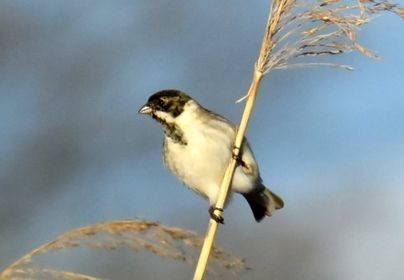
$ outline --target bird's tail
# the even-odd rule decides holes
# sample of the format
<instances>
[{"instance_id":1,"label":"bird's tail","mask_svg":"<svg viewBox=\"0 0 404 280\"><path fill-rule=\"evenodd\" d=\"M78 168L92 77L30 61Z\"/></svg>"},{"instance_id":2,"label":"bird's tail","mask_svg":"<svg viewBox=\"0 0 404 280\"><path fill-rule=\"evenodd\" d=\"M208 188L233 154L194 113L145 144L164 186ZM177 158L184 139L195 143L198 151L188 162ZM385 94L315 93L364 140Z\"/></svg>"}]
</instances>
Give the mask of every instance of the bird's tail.
<instances>
[{"instance_id":1,"label":"bird's tail","mask_svg":"<svg viewBox=\"0 0 404 280\"><path fill-rule=\"evenodd\" d=\"M256 221L259 222L266 216L271 216L275 210L283 208L284 204L283 200L277 195L263 185L261 185L252 191L248 193L243 194L251 208L254 215Z\"/></svg>"}]
</instances>

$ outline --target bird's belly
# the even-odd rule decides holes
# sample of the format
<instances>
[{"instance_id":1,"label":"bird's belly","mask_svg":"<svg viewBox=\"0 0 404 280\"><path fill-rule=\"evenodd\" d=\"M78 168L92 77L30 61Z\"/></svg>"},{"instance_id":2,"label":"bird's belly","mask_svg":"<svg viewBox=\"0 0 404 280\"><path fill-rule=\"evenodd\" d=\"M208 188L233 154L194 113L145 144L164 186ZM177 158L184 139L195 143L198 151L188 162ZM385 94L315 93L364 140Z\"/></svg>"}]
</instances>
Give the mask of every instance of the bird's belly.
<instances>
[{"instance_id":1,"label":"bird's belly","mask_svg":"<svg viewBox=\"0 0 404 280\"><path fill-rule=\"evenodd\" d=\"M229 126L223 125L219 127L205 126L201 128L190 130L186 135L186 144L182 144L174 141L166 137L164 143L164 161L167 166L185 185L204 197L209 199L211 204L216 202L221 183L231 157L234 134L234 130ZM243 193L247 193L253 189L258 178L258 173L254 174L249 174L244 172L242 167L238 166L235 171L232 183L232 191Z\"/></svg>"},{"instance_id":2,"label":"bird's belly","mask_svg":"<svg viewBox=\"0 0 404 280\"><path fill-rule=\"evenodd\" d=\"M165 141L165 162L168 168L186 185L201 195L211 200L215 200L214 197L216 196L228 162L230 158L230 150L226 143L222 146L208 139L201 138L197 140L202 143L197 144L188 142L188 145L183 145L173 142L169 139Z\"/></svg>"}]
</instances>

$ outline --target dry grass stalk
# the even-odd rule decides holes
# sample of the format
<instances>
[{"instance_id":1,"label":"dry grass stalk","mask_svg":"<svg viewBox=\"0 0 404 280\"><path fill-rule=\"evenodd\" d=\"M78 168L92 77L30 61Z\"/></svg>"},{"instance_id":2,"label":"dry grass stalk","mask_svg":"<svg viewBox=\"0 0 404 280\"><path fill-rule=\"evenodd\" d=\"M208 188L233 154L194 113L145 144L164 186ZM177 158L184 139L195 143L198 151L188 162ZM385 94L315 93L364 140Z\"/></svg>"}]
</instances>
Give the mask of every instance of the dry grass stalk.
<instances>
[{"instance_id":1,"label":"dry grass stalk","mask_svg":"<svg viewBox=\"0 0 404 280\"><path fill-rule=\"evenodd\" d=\"M114 250L124 248L136 251L146 250L156 255L192 264L195 263L195 257L201 246L203 240L195 232L179 228L167 226L156 222L152 222L144 220L124 220L120 221L112 221L78 228L63 234L54 240L39 247L22 257L6 269L0 275L0 279L69 279L94 280L98 278L76 272L57 270L46 267L38 263L39 257L54 252L70 250L78 247L82 248L85 247L93 249ZM211 255L215 265L212 269L224 268L228 270L237 271L242 270L247 268L243 260L232 255L216 247Z\"/></svg>"},{"instance_id":2,"label":"dry grass stalk","mask_svg":"<svg viewBox=\"0 0 404 280\"><path fill-rule=\"evenodd\" d=\"M374 14L384 11L388 11L404 17L404 9L385 0L299 0L273 0L269 14L264 36L258 58L256 62L252 82L246 95L237 102L247 99L234 144L233 152L234 156L230 161L222 182L216 205L216 208L223 209L227 198L235 168L237 164L236 159L239 155L243 140L258 92L259 85L264 75L275 69L285 69L297 67L322 66L340 67L352 71L352 66L317 61L301 62L303 58L337 55L356 50L371 58L378 58L375 54L357 41L357 33L359 27L369 22ZM208 228L193 279L198 280L203 278L219 224L211 218ZM215 210L215 215L221 215L221 211Z\"/></svg>"},{"instance_id":3,"label":"dry grass stalk","mask_svg":"<svg viewBox=\"0 0 404 280\"><path fill-rule=\"evenodd\" d=\"M267 73L273 69L285 69L290 67L301 66L300 62L295 62L300 58L310 56L338 55L352 51L358 51L371 58L377 58L376 54L362 45L357 40L357 34L361 26L370 22L374 14L384 11L388 11L397 14L404 19L404 9L385 0L357 0L353 1L345 0L323 0L317 1L279 0L272 3L272 10L276 12L273 17L276 19L276 14L280 14L280 19L269 21L269 25L277 23L277 27L267 28L266 36L273 42L268 47L268 53L262 56L263 60L258 60L258 68ZM340 67L342 65L336 64L324 64L330 66ZM350 69L343 65L343 69Z\"/></svg>"}]
</instances>

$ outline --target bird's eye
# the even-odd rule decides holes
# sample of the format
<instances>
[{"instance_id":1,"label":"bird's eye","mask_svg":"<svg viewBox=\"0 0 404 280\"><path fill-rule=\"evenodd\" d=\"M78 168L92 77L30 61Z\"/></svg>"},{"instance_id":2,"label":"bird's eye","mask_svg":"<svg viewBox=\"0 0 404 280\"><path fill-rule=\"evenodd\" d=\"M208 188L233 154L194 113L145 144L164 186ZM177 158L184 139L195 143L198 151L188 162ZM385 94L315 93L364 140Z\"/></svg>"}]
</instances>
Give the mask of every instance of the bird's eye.
<instances>
[{"instance_id":1,"label":"bird's eye","mask_svg":"<svg viewBox=\"0 0 404 280\"><path fill-rule=\"evenodd\" d=\"M159 107L163 107L165 103L164 101L160 99L160 101L159 99L157 103Z\"/></svg>"}]
</instances>

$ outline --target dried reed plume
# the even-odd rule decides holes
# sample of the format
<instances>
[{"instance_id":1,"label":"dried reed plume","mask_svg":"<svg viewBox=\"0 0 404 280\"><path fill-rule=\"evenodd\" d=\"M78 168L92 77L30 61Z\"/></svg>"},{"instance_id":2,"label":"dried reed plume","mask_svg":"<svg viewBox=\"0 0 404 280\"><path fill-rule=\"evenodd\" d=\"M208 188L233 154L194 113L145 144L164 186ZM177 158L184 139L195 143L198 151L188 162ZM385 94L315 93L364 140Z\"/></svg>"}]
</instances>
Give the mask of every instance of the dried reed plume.
<instances>
[{"instance_id":1,"label":"dried reed plume","mask_svg":"<svg viewBox=\"0 0 404 280\"><path fill-rule=\"evenodd\" d=\"M393 4L386 0L273 0L265 33L258 59L256 63L256 69L265 75L272 70L319 66L339 67L348 70L353 70L352 66L328 62L319 58L338 55L354 51L358 51L368 57L374 59L379 58L375 53L358 42L357 37L360 27L370 22L375 14L386 11L404 18L404 9L397 4ZM246 96L238 100L245 100Z\"/></svg>"},{"instance_id":2,"label":"dried reed plume","mask_svg":"<svg viewBox=\"0 0 404 280\"><path fill-rule=\"evenodd\" d=\"M328 62L324 62L318 57L327 57L337 55L356 50L371 58L377 57L373 52L358 42L357 37L359 27L370 22L372 16L380 12L386 11L394 13L404 18L404 9L385 0L273 0L258 58L255 64L252 81L248 93L237 102L247 99L246 103L234 143L233 156L224 175L217 201L215 207L217 209L223 209L227 198L240 150L254 106L260 83L263 77L271 71L277 69L287 69L299 67L318 66L329 66L352 70L351 66ZM199 280L203 278L219 224L211 218L207 231L193 279ZM223 213L215 209L215 214L219 216ZM307 61L310 57L312 61Z\"/></svg>"},{"instance_id":3,"label":"dried reed plume","mask_svg":"<svg viewBox=\"0 0 404 280\"><path fill-rule=\"evenodd\" d=\"M311 56L337 55L356 50L371 58L377 57L372 51L360 44L357 40L358 27L370 22L372 15L382 11L389 11L404 18L404 9L385 0L361 0L357 1L337 0L309 1L287 0L273 1L271 8L274 16L270 18L265 35L268 39L268 44L263 48L257 63L259 69L266 74L272 69L282 69L299 66L310 66L321 65L342 67L346 69L352 69L344 65L315 63L311 64L300 63L295 64L296 59Z\"/></svg>"},{"instance_id":4,"label":"dried reed plume","mask_svg":"<svg viewBox=\"0 0 404 280\"><path fill-rule=\"evenodd\" d=\"M84 279L93 280L98 278L76 272L58 270L50 268L38 262L40 256L60 251L73 250L78 247L84 247L94 249L113 250L126 248L137 252L145 250L159 256L176 260L191 264L195 262L195 255L200 248L203 240L194 232L180 228L167 226L156 222L152 222L144 220L122 220L101 223L75 229L61 235L54 240L39 247L22 257L2 272L0 275L0 280L13 279ZM243 260L227 253L219 248L215 248L212 255L214 265L212 272L216 269L222 268L234 271L239 271L247 268Z\"/></svg>"}]
</instances>

